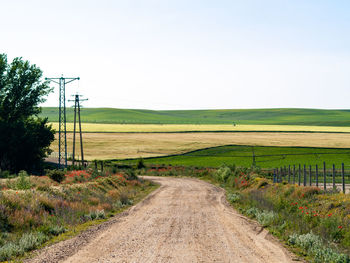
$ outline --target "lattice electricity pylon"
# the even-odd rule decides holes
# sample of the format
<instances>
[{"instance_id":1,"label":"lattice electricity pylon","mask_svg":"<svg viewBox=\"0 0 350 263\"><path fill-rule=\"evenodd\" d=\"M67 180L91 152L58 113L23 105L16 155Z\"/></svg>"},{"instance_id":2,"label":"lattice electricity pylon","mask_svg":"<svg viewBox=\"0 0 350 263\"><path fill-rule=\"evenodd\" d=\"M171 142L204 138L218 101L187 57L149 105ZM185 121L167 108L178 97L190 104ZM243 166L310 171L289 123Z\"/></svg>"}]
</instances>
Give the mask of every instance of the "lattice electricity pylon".
<instances>
[{"instance_id":1,"label":"lattice electricity pylon","mask_svg":"<svg viewBox=\"0 0 350 263\"><path fill-rule=\"evenodd\" d=\"M75 94L77 95L71 95L76 98L73 100L69 100L67 101L75 102L74 107L74 123L73 142L73 157L72 164L74 167L75 161L75 155L76 129L76 116L78 112L79 126L80 139L81 155L81 161L83 168L84 166L84 161L83 144L82 133L81 124L80 105L80 101L85 101L89 99L81 99L79 98L83 96L82 95Z\"/></svg>"},{"instance_id":2,"label":"lattice electricity pylon","mask_svg":"<svg viewBox=\"0 0 350 263\"><path fill-rule=\"evenodd\" d=\"M62 76L59 78L45 78L45 79L56 83L59 84L59 144L59 148L58 167L61 168L62 166L67 167L67 155L66 122L66 114L65 85L75 80L79 80L80 78L79 77L75 78L65 78Z\"/></svg>"}]
</instances>

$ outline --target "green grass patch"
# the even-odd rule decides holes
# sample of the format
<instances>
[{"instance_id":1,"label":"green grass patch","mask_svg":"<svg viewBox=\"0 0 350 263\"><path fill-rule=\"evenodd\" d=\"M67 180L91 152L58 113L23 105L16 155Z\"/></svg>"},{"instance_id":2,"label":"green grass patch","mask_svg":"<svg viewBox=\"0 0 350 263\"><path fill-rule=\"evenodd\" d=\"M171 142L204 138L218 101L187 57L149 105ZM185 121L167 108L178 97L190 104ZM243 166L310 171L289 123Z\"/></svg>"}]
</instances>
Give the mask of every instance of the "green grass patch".
<instances>
[{"instance_id":1,"label":"green grass patch","mask_svg":"<svg viewBox=\"0 0 350 263\"><path fill-rule=\"evenodd\" d=\"M324 161L328 165L328 169L330 169L332 164L336 164L339 169L341 163L350 164L350 149L323 148L297 147L249 146L244 146L232 145L230 146L222 146L199 150L180 155L164 157L150 158L144 158L144 163L150 165L172 165L189 166L212 167L219 167L224 164L230 165L233 164L242 167L251 167L253 163L253 150L255 157L255 165L261 168L273 168L291 165L318 165L321 170ZM130 160L115 160L116 163L133 164L137 163L137 159Z\"/></svg>"}]
</instances>

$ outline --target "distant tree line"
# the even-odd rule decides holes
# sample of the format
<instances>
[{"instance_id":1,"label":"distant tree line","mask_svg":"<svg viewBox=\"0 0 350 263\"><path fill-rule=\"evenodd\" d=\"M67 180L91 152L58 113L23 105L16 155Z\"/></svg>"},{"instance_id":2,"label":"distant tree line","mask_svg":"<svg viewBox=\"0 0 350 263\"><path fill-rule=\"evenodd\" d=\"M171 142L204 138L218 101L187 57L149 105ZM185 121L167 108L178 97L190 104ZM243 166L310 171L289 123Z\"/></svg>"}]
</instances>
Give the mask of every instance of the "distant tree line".
<instances>
[{"instance_id":1,"label":"distant tree line","mask_svg":"<svg viewBox=\"0 0 350 263\"><path fill-rule=\"evenodd\" d=\"M43 160L50 152L49 146L54 141L54 131L48 123L48 119L37 117L41 110L39 104L45 101L45 98L51 90L47 82L42 80L42 71L36 65L32 65L27 61L22 60L22 58L16 58L10 63L8 63L6 54L0 54L0 169L15 172L22 170L31 171L40 171L42 168Z\"/></svg>"}]
</instances>

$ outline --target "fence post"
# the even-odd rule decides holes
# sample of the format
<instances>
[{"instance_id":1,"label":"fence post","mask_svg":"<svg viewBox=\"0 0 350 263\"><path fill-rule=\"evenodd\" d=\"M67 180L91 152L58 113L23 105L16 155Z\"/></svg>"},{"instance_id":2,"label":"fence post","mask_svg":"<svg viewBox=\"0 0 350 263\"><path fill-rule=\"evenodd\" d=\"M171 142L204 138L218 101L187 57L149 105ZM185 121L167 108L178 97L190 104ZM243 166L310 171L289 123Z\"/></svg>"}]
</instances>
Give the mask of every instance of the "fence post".
<instances>
[{"instance_id":1,"label":"fence post","mask_svg":"<svg viewBox=\"0 0 350 263\"><path fill-rule=\"evenodd\" d=\"M333 164L332 175L333 186L333 190L336 189L335 180L335 164Z\"/></svg>"},{"instance_id":2,"label":"fence post","mask_svg":"<svg viewBox=\"0 0 350 263\"><path fill-rule=\"evenodd\" d=\"M277 169L277 183L280 183L281 179L282 170L278 168Z\"/></svg>"},{"instance_id":3,"label":"fence post","mask_svg":"<svg viewBox=\"0 0 350 263\"><path fill-rule=\"evenodd\" d=\"M95 165L95 170L97 170L97 161L95 159L94 163Z\"/></svg>"},{"instance_id":4,"label":"fence post","mask_svg":"<svg viewBox=\"0 0 350 263\"><path fill-rule=\"evenodd\" d=\"M100 162L101 166L101 172L103 172L103 167L104 169L103 165L103 161Z\"/></svg>"},{"instance_id":5,"label":"fence post","mask_svg":"<svg viewBox=\"0 0 350 263\"><path fill-rule=\"evenodd\" d=\"M306 166L304 163L303 170L303 185L306 186L306 176L307 178L306 171Z\"/></svg>"},{"instance_id":6,"label":"fence post","mask_svg":"<svg viewBox=\"0 0 350 263\"><path fill-rule=\"evenodd\" d=\"M326 172L326 162L323 162L323 167L324 181L324 190L326 190L326 175L327 177Z\"/></svg>"},{"instance_id":7,"label":"fence post","mask_svg":"<svg viewBox=\"0 0 350 263\"><path fill-rule=\"evenodd\" d=\"M316 171L316 187L318 187L318 166L317 163L315 169L316 169L315 173Z\"/></svg>"},{"instance_id":8,"label":"fence post","mask_svg":"<svg viewBox=\"0 0 350 263\"><path fill-rule=\"evenodd\" d=\"M295 171L296 173L295 165L293 165L293 184L295 184Z\"/></svg>"},{"instance_id":9,"label":"fence post","mask_svg":"<svg viewBox=\"0 0 350 263\"><path fill-rule=\"evenodd\" d=\"M312 167L313 166L309 165L309 186L312 186Z\"/></svg>"},{"instance_id":10,"label":"fence post","mask_svg":"<svg viewBox=\"0 0 350 263\"><path fill-rule=\"evenodd\" d=\"M344 168L344 163L342 163L341 171L342 177L342 186L343 192L345 195L345 183Z\"/></svg>"},{"instance_id":11,"label":"fence post","mask_svg":"<svg viewBox=\"0 0 350 263\"><path fill-rule=\"evenodd\" d=\"M288 169L288 183L290 183L290 182L291 168L289 164Z\"/></svg>"},{"instance_id":12,"label":"fence post","mask_svg":"<svg viewBox=\"0 0 350 263\"><path fill-rule=\"evenodd\" d=\"M283 181L284 176L284 172L283 167L280 167L280 175L281 173L280 179L280 183L284 182Z\"/></svg>"},{"instance_id":13,"label":"fence post","mask_svg":"<svg viewBox=\"0 0 350 263\"><path fill-rule=\"evenodd\" d=\"M301 181L301 166L299 163L298 176L298 184L300 187Z\"/></svg>"},{"instance_id":14,"label":"fence post","mask_svg":"<svg viewBox=\"0 0 350 263\"><path fill-rule=\"evenodd\" d=\"M276 181L276 170L274 167L273 172L273 183L277 182Z\"/></svg>"}]
</instances>

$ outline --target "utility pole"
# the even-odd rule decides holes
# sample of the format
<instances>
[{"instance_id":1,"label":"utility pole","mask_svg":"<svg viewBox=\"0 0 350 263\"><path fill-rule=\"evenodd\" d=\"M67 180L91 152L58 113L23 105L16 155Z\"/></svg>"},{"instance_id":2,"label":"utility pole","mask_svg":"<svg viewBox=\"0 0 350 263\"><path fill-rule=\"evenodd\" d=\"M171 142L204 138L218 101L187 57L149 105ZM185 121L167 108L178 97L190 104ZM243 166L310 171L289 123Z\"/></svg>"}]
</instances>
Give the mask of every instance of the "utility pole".
<instances>
[{"instance_id":1,"label":"utility pole","mask_svg":"<svg viewBox=\"0 0 350 263\"><path fill-rule=\"evenodd\" d=\"M59 170L62 167L67 167L67 152L66 119L66 108L65 89L65 85L75 80L79 80L80 78L79 77L75 78L65 78L62 76L59 78L45 78L45 80L48 80L53 82L59 84L59 144L59 149L58 166Z\"/></svg>"},{"instance_id":2,"label":"utility pole","mask_svg":"<svg viewBox=\"0 0 350 263\"><path fill-rule=\"evenodd\" d=\"M76 118L78 112L79 126L80 139L81 157L81 162L83 167L84 165L84 161L83 146L82 133L81 124L80 105L80 101L85 101L89 99L80 99L81 95L75 94L77 95L71 95L75 97L74 102L75 102L74 107L74 123L73 142L73 157L72 164L74 167L75 161L75 151L76 133ZM72 101L74 100L70 100L68 101Z\"/></svg>"}]
</instances>

